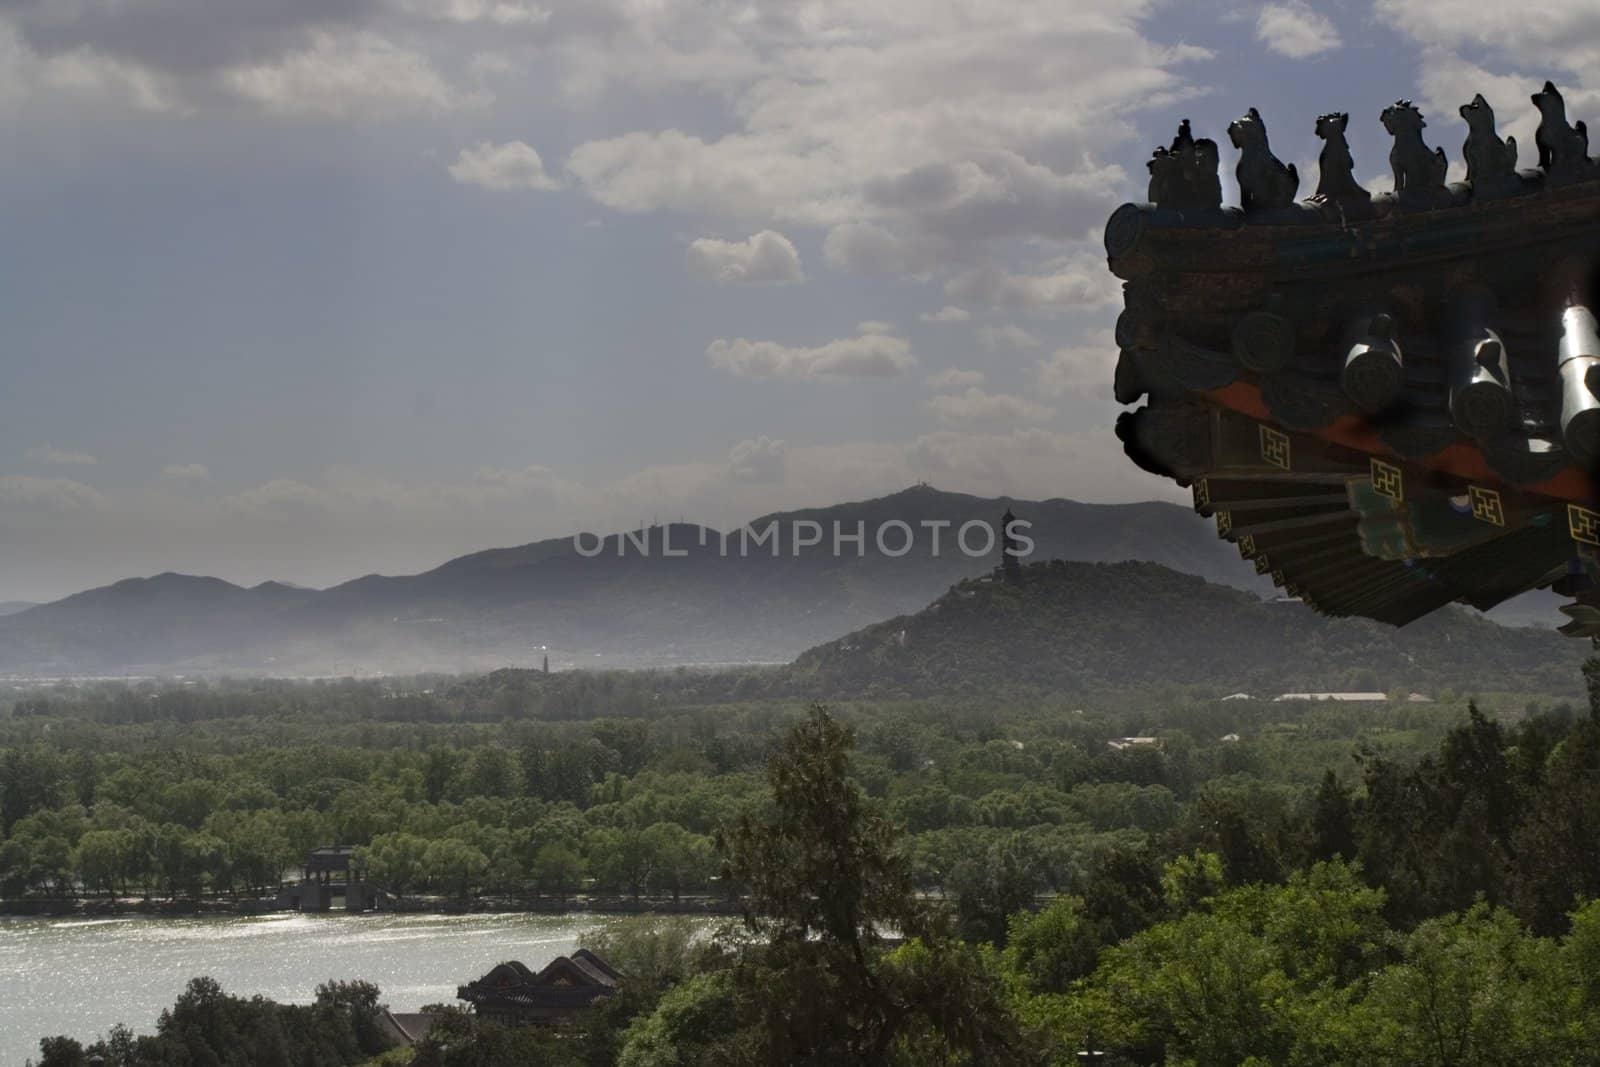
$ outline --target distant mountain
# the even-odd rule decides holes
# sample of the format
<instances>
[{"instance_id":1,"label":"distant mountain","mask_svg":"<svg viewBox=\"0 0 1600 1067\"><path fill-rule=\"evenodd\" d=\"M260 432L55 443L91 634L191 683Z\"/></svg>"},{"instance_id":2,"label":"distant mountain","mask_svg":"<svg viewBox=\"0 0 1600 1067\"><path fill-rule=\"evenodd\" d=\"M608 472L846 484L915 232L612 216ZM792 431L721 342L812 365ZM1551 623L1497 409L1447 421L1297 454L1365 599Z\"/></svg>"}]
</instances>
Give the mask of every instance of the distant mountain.
<instances>
[{"instance_id":1,"label":"distant mountain","mask_svg":"<svg viewBox=\"0 0 1600 1067\"><path fill-rule=\"evenodd\" d=\"M0 601L0 616L17 614L37 605L33 602L21 601Z\"/></svg>"},{"instance_id":2,"label":"distant mountain","mask_svg":"<svg viewBox=\"0 0 1600 1067\"><path fill-rule=\"evenodd\" d=\"M1007 507L1029 524L1035 557L1088 561L1145 560L1261 593L1271 591L1202 520L1181 506L1157 502L1117 505L983 498L918 487L874 500L764 516L729 537L698 525L676 524L608 538L562 538L465 555L422 574L394 577L371 575L321 591L270 582L247 589L213 578L165 574L95 589L0 620L0 673L103 674L237 671L294 674L480 669L539 662L547 649L555 666L787 661L809 646L882 619L916 610L959 579L987 572L998 562L998 547L975 559L956 546L957 530L971 521L996 526ZM822 534L820 546L796 545L795 532ZM939 554L932 552L933 528L923 523L943 523ZM968 546L984 548L986 531L972 527ZM776 522L778 542L756 540ZM913 550L898 555L907 533L916 538ZM835 555L833 530L844 537Z\"/></svg>"},{"instance_id":3,"label":"distant mountain","mask_svg":"<svg viewBox=\"0 0 1600 1067\"><path fill-rule=\"evenodd\" d=\"M962 581L922 611L871 626L810 650L786 670L783 688L798 695L837 697L978 693L1020 686L1076 691L1172 683L1262 694L1336 690L1577 691L1589 645L1546 630L1506 628L1465 609L1450 607L1398 630L1369 620L1323 618L1296 601L1265 600L1157 565L1131 562L1111 564L1043 563L1025 567L1018 585L984 579Z\"/></svg>"}]
</instances>

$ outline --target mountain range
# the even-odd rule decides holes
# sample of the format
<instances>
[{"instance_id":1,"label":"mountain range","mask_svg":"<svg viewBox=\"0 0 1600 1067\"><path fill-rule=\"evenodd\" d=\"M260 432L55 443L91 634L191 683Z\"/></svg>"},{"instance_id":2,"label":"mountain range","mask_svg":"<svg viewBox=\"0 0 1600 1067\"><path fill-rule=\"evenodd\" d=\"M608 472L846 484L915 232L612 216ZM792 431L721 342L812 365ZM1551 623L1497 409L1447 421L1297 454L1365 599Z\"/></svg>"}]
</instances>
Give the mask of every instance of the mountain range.
<instances>
[{"instance_id":1,"label":"mountain range","mask_svg":"<svg viewBox=\"0 0 1600 1067\"><path fill-rule=\"evenodd\" d=\"M1094 563L1142 561L1234 589L1241 603L1256 603L1273 591L1205 521L1182 506L1156 502L1113 505L983 498L917 486L879 499L763 516L732 532L679 523L620 534L552 539L461 556L423 573L401 576L368 575L321 591L272 581L247 588L215 578L171 573L122 581L0 617L0 674L31 676L252 673L286 675L485 670L509 666L604 667L788 662L807 649L878 622L918 611L958 582L993 571L1001 555L987 540L1007 509L1028 524L1032 558ZM1111 585L1085 586L1085 595L1114 599L1124 594ZM968 544L974 555L960 549L956 533L970 522ZM933 551L933 525L940 523L941 551ZM915 547L899 553L909 534Z\"/></svg>"},{"instance_id":2,"label":"mountain range","mask_svg":"<svg viewBox=\"0 0 1600 1067\"><path fill-rule=\"evenodd\" d=\"M365 671L475 670L540 663L547 654L554 666L626 666L787 661L808 647L882 619L917 610L956 581L989 571L999 562L999 547L973 557L956 546L956 532L967 522L996 527L1007 508L1027 523L1035 557L1085 561L1146 560L1260 593L1270 590L1204 522L1183 506L1155 502L1115 505L981 498L918 486L879 499L763 516L729 535L690 523L656 526L628 534L553 539L465 555L418 575L370 575L320 591L270 581L247 589L216 578L175 574L129 579L0 618L0 672L35 676L178 673L344 674ZM834 552L832 531L866 536ZM938 554L926 523L945 523ZM778 544L755 540L776 522ZM986 532L973 528L968 544L983 549ZM801 545L814 522L823 543ZM913 550L897 556L908 530L916 538Z\"/></svg>"}]
</instances>

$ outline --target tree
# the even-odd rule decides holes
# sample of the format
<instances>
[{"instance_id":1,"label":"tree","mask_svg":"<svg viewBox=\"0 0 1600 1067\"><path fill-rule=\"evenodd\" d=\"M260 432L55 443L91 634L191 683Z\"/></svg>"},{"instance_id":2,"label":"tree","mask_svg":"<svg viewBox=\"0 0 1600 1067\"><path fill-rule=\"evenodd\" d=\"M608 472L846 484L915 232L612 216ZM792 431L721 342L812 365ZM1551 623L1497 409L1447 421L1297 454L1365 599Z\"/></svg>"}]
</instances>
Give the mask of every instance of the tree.
<instances>
[{"instance_id":1,"label":"tree","mask_svg":"<svg viewBox=\"0 0 1600 1067\"><path fill-rule=\"evenodd\" d=\"M88 1063L87 1055L82 1045L71 1037L57 1036L44 1038L40 1042L40 1059L36 1067L87 1067Z\"/></svg>"},{"instance_id":2,"label":"tree","mask_svg":"<svg viewBox=\"0 0 1600 1067\"><path fill-rule=\"evenodd\" d=\"M370 845L357 848L352 859L353 866L361 873L362 878L399 896L403 896L427 878L429 873L427 854L428 840L408 833L394 833L376 836Z\"/></svg>"},{"instance_id":3,"label":"tree","mask_svg":"<svg viewBox=\"0 0 1600 1067\"><path fill-rule=\"evenodd\" d=\"M548 842L539 849L530 868L530 874L540 894L569 895L580 887L584 874L583 858L572 848L561 842Z\"/></svg>"},{"instance_id":4,"label":"tree","mask_svg":"<svg viewBox=\"0 0 1600 1067\"><path fill-rule=\"evenodd\" d=\"M1160 868L1153 852L1147 849L1115 845L1095 851L1079 889L1086 917L1095 923L1100 944L1111 944L1131 936L1165 915L1166 907Z\"/></svg>"},{"instance_id":5,"label":"tree","mask_svg":"<svg viewBox=\"0 0 1600 1067\"><path fill-rule=\"evenodd\" d=\"M1388 889L1392 919L1403 924L1467 907L1480 897L1495 905L1506 900L1516 829L1526 805L1508 759L1504 732L1471 704L1468 721L1449 731L1435 757L1426 757L1411 769L1368 754L1365 758L1366 797L1360 820L1359 856L1375 882Z\"/></svg>"},{"instance_id":6,"label":"tree","mask_svg":"<svg viewBox=\"0 0 1600 1067\"><path fill-rule=\"evenodd\" d=\"M1006 969L1032 993L1065 993L1070 983L1093 971L1101 947L1092 925L1084 917L1082 899L1070 896L1058 896L1038 913L1019 912L1011 917L1004 957Z\"/></svg>"},{"instance_id":7,"label":"tree","mask_svg":"<svg viewBox=\"0 0 1600 1067\"><path fill-rule=\"evenodd\" d=\"M113 1067L166 1067L175 1063L212 1067L255 1067L266 1064L300 1067L354 1067L382 1051L386 1044L378 1025L378 988L365 982L330 982L317 987L315 1001L309 1005L283 1005L258 997L244 999L227 995L214 980L202 977L191 980L171 1008L161 1014L155 1034L136 1038L126 1027L116 1026L106 1037L85 1049L69 1037L48 1039L42 1045L47 1062L64 1067L83 1067L93 1056Z\"/></svg>"},{"instance_id":8,"label":"tree","mask_svg":"<svg viewBox=\"0 0 1600 1067\"><path fill-rule=\"evenodd\" d=\"M706 886L714 869L714 851L710 839L690 832L674 822L656 822L645 829L643 836L651 861L647 882L653 891L670 893L675 901L687 890L697 890Z\"/></svg>"},{"instance_id":9,"label":"tree","mask_svg":"<svg viewBox=\"0 0 1600 1067\"><path fill-rule=\"evenodd\" d=\"M766 1062L888 1064L908 1045L983 1062L1017 1062L1022 1043L1014 1022L972 955L951 938L945 922L917 897L894 826L849 777L852 732L819 707L789 732L768 763L771 807L741 815L720 837L727 878L743 892L746 934L734 973L740 1041L760 1040ZM891 927L920 947L899 961L885 957L881 937Z\"/></svg>"},{"instance_id":10,"label":"tree","mask_svg":"<svg viewBox=\"0 0 1600 1067\"><path fill-rule=\"evenodd\" d=\"M290 844L288 827L282 814L271 809L246 812L227 810L216 813L205 821L204 830L223 841L230 859L232 873L245 888L257 891L276 887L280 882L283 870L295 860L296 853Z\"/></svg>"},{"instance_id":11,"label":"tree","mask_svg":"<svg viewBox=\"0 0 1600 1067\"><path fill-rule=\"evenodd\" d=\"M86 890L102 892L109 896L126 887L127 872L135 865L133 857L138 845L135 835L127 830L90 830L80 838L74 853L74 864Z\"/></svg>"},{"instance_id":12,"label":"tree","mask_svg":"<svg viewBox=\"0 0 1600 1067\"><path fill-rule=\"evenodd\" d=\"M953 868L949 880L956 897L963 934L970 939L985 940L1004 947L1008 920L1011 915L1032 905L1042 880L1039 859L1023 834L1012 832L991 840L986 848L968 856Z\"/></svg>"},{"instance_id":13,"label":"tree","mask_svg":"<svg viewBox=\"0 0 1600 1067\"><path fill-rule=\"evenodd\" d=\"M369 1055L384 1051L388 1043L378 1021L381 1011L379 1002L380 988L371 982L331 980L319 985L314 993L316 1006L337 1016L347 1017L360 1051Z\"/></svg>"},{"instance_id":14,"label":"tree","mask_svg":"<svg viewBox=\"0 0 1600 1067\"><path fill-rule=\"evenodd\" d=\"M1292 876L1287 885L1252 884L1207 898L1201 908L1158 923L1105 951L1076 1012L1058 1010L1053 1013L1060 1038L1076 1041L1090 1028L1110 1047L1137 1062L1185 1064L1366 1064L1372 1038L1357 1036L1348 1022L1354 983L1377 968L1386 931L1382 918L1383 895L1361 885L1352 868L1332 862Z\"/></svg>"},{"instance_id":15,"label":"tree","mask_svg":"<svg viewBox=\"0 0 1600 1067\"><path fill-rule=\"evenodd\" d=\"M759 1064L763 1050L754 1034L739 1029L737 994L734 976L727 971L696 975L666 993L652 1012L637 1019L627 1032L617 1067L714 1067L718 1065Z\"/></svg>"},{"instance_id":16,"label":"tree","mask_svg":"<svg viewBox=\"0 0 1600 1067\"><path fill-rule=\"evenodd\" d=\"M1552 757L1545 781L1513 841L1518 862L1512 872L1512 894L1518 914L1539 933L1556 934L1566 928L1567 912L1582 900L1600 897L1600 725L1586 720L1567 737Z\"/></svg>"},{"instance_id":17,"label":"tree","mask_svg":"<svg viewBox=\"0 0 1600 1067\"><path fill-rule=\"evenodd\" d=\"M1331 768L1326 771L1313 800L1309 829L1310 833L1309 852L1313 860L1355 859L1357 847L1353 822L1352 803L1353 791L1342 783Z\"/></svg>"},{"instance_id":18,"label":"tree","mask_svg":"<svg viewBox=\"0 0 1600 1067\"><path fill-rule=\"evenodd\" d=\"M1361 1006L1358 1024L1372 1043L1383 1046L1393 1061L1421 1067L1495 1067L1510 1063L1573 1063L1574 1047L1564 1007L1556 944L1527 937L1511 914L1479 903L1462 914L1427 920L1405 939L1403 960L1377 974Z\"/></svg>"},{"instance_id":19,"label":"tree","mask_svg":"<svg viewBox=\"0 0 1600 1067\"><path fill-rule=\"evenodd\" d=\"M461 769L459 792L463 797L508 797L516 792L517 782L520 775L512 754L504 748L490 746L474 749Z\"/></svg>"},{"instance_id":20,"label":"tree","mask_svg":"<svg viewBox=\"0 0 1600 1067\"><path fill-rule=\"evenodd\" d=\"M1178 856L1166 865L1162 878L1163 893L1169 907L1178 914L1198 909L1204 901L1222 892L1225 887L1225 879L1221 858L1214 853L1197 850L1191 854Z\"/></svg>"},{"instance_id":21,"label":"tree","mask_svg":"<svg viewBox=\"0 0 1600 1067\"><path fill-rule=\"evenodd\" d=\"M628 983L644 983L663 989L687 978L695 967L702 948L700 926L691 919L650 916L618 919L581 937L582 945L594 952L626 976Z\"/></svg>"},{"instance_id":22,"label":"tree","mask_svg":"<svg viewBox=\"0 0 1600 1067\"><path fill-rule=\"evenodd\" d=\"M35 812L58 806L68 800L67 770L60 757L54 751L41 747L0 749L0 836L11 833L16 823Z\"/></svg>"},{"instance_id":23,"label":"tree","mask_svg":"<svg viewBox=\"0 0 1600 1067\"><path fill-rule=\"evenodd\" d=\"M73 843L82 836L85 824L81 808L36 811L13 825L11 836L0 847L0 891L11 892L39 891L48 894L68 895L75 889Z\"/></svg>"},{"instance_id":24,"label":"tree","mask_svg":"<svg viewBox=\"0 0 1600 1067\"><path fill-rule=\"evenodd\" d=\"M460 840L453 838L444 838L428 844L422 861L428 882L459 899L466 899L480 883L489 866L489 859L483 852Z\"/></svg>"},{"instance_id":25,"label":"tree","mask_svg":"<svg viewBox=\"0 0 1600 1067\"><path fill-rule=\"evenodd\" d=\"M636 898L641 894L653 868L653 856L648 841L642 832L627 828L620 829L607 827L591 831L585 838L585 849L588 859L588 868L595 881L597 888L608 891L626 891Z\"/></svg>"}]
</instances>

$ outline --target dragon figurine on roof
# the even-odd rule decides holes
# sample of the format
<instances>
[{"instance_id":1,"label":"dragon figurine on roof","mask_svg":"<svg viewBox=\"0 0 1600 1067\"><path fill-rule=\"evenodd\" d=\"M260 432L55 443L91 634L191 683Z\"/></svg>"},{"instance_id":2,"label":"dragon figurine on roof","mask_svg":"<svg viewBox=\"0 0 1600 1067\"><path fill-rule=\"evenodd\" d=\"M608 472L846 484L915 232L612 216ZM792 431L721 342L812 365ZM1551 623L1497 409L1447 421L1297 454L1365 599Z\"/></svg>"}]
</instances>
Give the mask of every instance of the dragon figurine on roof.
<instances>
[{"instance_id":1,"label":"dragon figurine on roof","mask_svg":"<svg viewBox=\"0 0 1600 1067\"><path fill-rule=\"evenodd\" d=\"M1549 82L1531 98L1539 113L1537 168L1518 170L1516 141L1497 134L1493 109L1481 94L1464 106L1466 181L1447 182L1448 161L1416 105L1401 99L1379 117L1392 138L1393 191L1372 194L1356 181L1343 112L1322 115L1314 126L1323 143L1316 194L1296 202L1300 176L1271 153L1262 116L1253 108L1230 127L1242 207L1222 205L1216 141L1193 136L1188 120L1150 162L1150 202L1120 206L1104 228L1110 270L1123 282L1125 307L1117 322L1116 398L1126 407L1115 429L1132 461L1192 489L1195 504L1262 574L1320 611L1404 624L1457 600L1485 609L1529 589L1550 588L1573 599L1564 632L1600 638L1600 306L1600 165L1589 158L1587 127L1569 120L1559 89Z\"/></svg>"}]
</instances>

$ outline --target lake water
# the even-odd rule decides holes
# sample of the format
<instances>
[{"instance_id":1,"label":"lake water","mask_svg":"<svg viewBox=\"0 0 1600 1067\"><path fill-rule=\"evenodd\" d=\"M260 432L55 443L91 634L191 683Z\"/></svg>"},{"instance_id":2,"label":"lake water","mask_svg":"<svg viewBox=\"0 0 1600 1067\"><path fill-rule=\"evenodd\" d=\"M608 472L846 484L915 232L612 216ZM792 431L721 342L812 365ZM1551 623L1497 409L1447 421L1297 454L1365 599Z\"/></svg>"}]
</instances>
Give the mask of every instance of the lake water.
<instances>
[{"instance_id":1,"label":"lake water","mask_svg":"<svg viewBox=\"0 0 1600 1067\"><path fill-rule=\"evenodd\" d=\"M208 974L232 995L260 994L281 1002L308 1002L322 980L359 978L378 983L384 1001L396 1011L413 1011L428 1003L453 1001L457 986L479 976L502 959L518 959L535 969L576 947L579 936L612 920L599 916L474 915L464 916L399 915L276 914L262 917L49 919L0 917L0 1067L18 1067L37 1054L39 1037L65 1033L87 1042L121 1021L140 1033L152 1033L161 1010L171 1005L191 977Z\"/></svg>"}]
</instances>

